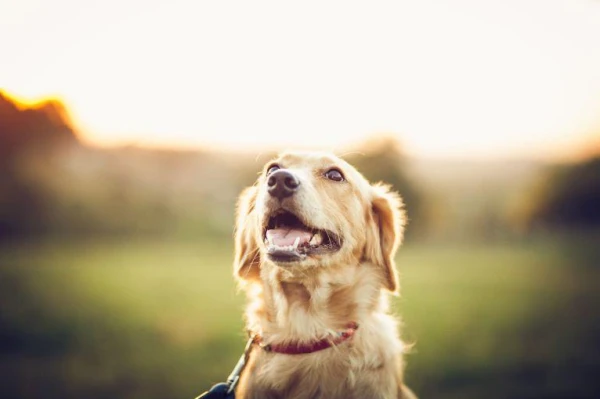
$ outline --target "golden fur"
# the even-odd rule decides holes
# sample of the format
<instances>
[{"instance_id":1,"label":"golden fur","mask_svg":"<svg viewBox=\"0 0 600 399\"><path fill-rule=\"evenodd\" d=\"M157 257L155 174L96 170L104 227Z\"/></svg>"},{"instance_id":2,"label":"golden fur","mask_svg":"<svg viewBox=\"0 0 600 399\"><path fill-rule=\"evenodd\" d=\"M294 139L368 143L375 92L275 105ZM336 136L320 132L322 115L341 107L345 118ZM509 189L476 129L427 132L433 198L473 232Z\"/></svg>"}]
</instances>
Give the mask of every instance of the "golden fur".
<instances>
[{"instance_id":1,"label":"golden fur","mask_svg":"<svg viewBox=\"0 0 600 399\"><path fill-rule=\"evenodd\" d=\"M359 323L359 328L351 339L331 348L308 354L294 355L268 352L255 345L250 353L249 362L242 375L236 394L240 399L367 398L416 398L403 383L403 344L398 337L398 323L388 312L387 295L398 292L398 280L394 262L394 255L401 241L405 220L401 198L383 185L372 185L348 163L331 154L317 153L284 153L275 160L280 166L293 172L301 181L301 190L282 201L283 205L312 227L334 232L344 241L338 252L311 256L298 262L278 265L267 257L263 234L270 212L281 204L267 193L266 180L267 165L255 184L244 191L239 198L236 226L236 251L233 272L250 299L245 315L248 330L263 337L264 343L312 342L332 336L352 321ZM338 168L346 177L343 183L328 180L323 174L332 167Z\"/></svg>"}]
</instances>

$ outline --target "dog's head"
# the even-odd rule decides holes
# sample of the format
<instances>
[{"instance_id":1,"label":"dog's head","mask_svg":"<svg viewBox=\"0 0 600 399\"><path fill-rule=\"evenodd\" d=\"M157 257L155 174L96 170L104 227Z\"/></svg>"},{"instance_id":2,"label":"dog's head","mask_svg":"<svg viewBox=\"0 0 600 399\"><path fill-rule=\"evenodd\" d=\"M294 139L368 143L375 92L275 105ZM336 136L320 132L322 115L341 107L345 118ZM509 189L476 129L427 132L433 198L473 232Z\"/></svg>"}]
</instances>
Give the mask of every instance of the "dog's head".
<instances>
[{"instance_id":1,"label":"dog's head","mask_svg":"<svg viewBox=\"0 0 600 399\"><path fill-rule=\"evenodd\" d=\"M294 153L283 154L266 165L256 183L241 194L238 205L236 227L236 252L234 266L236 276L244 280L259 280L261 267L278 267L300 275L308 273L314 268L363 263L369 263L381 271L385 287L391 291L397 291L397 278L394 263L394 256L403 234L404 218L401 198L383 185L372 185L348 163L331 154L319 153Z\"/></svg>"}]
</instances>

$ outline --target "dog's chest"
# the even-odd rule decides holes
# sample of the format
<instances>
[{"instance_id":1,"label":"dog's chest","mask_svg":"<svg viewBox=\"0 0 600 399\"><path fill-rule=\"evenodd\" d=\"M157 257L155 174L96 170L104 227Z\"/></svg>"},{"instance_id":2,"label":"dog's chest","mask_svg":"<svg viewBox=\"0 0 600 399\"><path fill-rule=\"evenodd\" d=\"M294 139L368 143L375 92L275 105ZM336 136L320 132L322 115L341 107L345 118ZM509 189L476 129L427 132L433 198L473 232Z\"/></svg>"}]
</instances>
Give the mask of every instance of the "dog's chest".
<instances>
[{"instance_id":1,"label":"dog's chest","mask_svg":"<svg viewBox=\"0 0 600 399\"><path fill-rule=\"evenodd\" d=\"M243 398L298 399L375 398L386 398L395 391L396 381L392 379L382 379L383 363L379 368L366 369L362 363L354 358L351 346L340 348L332 348L315 353L299 355L291 355L267 353L262 351L254 354L249 371L245 378Z\"/></svg>"}]
</instances>

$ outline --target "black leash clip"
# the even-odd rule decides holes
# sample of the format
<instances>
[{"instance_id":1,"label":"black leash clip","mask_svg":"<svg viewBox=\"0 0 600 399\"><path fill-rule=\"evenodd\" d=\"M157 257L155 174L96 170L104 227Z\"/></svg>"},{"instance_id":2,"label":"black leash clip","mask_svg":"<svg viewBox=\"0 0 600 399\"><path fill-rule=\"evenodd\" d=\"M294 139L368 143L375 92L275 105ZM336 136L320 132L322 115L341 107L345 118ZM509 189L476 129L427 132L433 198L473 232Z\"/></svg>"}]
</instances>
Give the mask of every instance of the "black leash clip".
<instances>
[{"instance_id":1,"label":"black leash clip","mask_svg":"<svg viewBox=\"0 0 600 399\"><path fill-rule=\"evenodd\" d=\"M233 370L227 379L227 383L219 383L215 385L208 391L195 398L196 399L235 399L235 389L238 383L241 374L246 365L249 353L256 337L252 336L248 341L243 354L240 358Z\"/></svg>"}]
</instances>

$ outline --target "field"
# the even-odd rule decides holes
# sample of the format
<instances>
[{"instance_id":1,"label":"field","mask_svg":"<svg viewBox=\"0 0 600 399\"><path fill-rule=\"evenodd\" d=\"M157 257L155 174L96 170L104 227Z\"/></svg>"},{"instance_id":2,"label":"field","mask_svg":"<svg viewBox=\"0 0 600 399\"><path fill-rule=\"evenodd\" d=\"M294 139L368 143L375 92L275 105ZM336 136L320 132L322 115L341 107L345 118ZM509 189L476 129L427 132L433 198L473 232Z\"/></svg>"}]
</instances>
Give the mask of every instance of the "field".
<instances>
[{"instance_id":1,"label":"field","mask_svg":"<svg viewBox=\"0 0 600 399\"><path fill-rule=\"evenodd\" d=\"M7 245L0 250L0 385L3 398L45 397L50 398L191 398L227 376L243 349L245 338L241 321L243 296L237 293L231 277L231 240L178 241L168 240L61 241ZM600 252L594 238L586 241L532 240L511 244L409 245L401 249L398 259L403 295L393 303L396 312L404 317L404 338L415 345L408 359L407 381L422 398L600 398Z\"/></svg>"}]
</instances>

